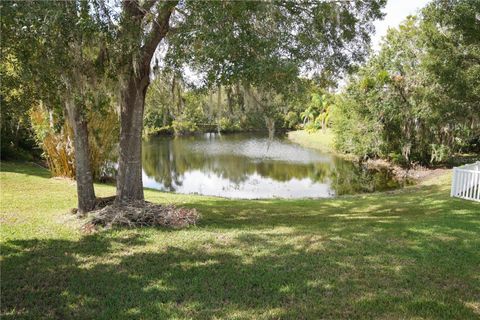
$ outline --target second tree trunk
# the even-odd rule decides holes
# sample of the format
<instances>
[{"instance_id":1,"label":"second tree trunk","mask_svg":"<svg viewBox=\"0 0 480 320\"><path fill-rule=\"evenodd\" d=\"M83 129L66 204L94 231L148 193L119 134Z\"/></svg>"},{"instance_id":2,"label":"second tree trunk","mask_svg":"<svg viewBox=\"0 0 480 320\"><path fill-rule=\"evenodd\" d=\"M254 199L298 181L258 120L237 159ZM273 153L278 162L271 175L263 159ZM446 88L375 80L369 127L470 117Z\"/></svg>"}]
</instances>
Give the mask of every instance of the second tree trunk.
<instances>
[{"instance_id":1,"label":"second tree trunk","mask_svg":"<svg viewBox=\"0 0 480 320\"><path fill-rule=\"evenodd\" d=\"M75 164L75 172L77 188L78 204L78 213L82 215L94 209L95 205L95 195L93 183L93 177L91 167L87 124L81 111L73 100L67 102L66 109L69 120L74 132Z\"/></svg>"}]
</instances>

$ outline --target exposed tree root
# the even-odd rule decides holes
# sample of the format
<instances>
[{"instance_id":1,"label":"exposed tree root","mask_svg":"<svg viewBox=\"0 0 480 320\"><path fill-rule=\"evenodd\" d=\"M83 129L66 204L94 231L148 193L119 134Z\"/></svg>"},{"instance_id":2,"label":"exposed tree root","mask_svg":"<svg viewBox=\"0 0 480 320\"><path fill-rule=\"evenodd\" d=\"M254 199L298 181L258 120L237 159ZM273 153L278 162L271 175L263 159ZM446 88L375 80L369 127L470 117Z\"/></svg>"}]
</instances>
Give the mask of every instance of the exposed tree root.
<instances>
[{"instance_id":1,"label":"exposed tree root","mask_svg":"<svg viewBox=\"0 0 480 320\"><path fill-rule=\"evenodd\" d=\"M114 203L116 196L111 196L107 197L98 197L96 198L95 209L96 210L103 208Z\"/></svg>"},{"instance_id":2,"label":"exposed tree root","mask_svg":"<svg viewBox=\"0 0 480 320\"><path fill-rule=\"evenodd\" d=\"M116 196L111 196L107 197L97 197L95 201L95 205L94 210L98 210L114 203ZM78 208L73 208L69 211L73 214L78 214ZM85 217L85 215L82 215L78 217Z\"/></svg>"}]
</instances>

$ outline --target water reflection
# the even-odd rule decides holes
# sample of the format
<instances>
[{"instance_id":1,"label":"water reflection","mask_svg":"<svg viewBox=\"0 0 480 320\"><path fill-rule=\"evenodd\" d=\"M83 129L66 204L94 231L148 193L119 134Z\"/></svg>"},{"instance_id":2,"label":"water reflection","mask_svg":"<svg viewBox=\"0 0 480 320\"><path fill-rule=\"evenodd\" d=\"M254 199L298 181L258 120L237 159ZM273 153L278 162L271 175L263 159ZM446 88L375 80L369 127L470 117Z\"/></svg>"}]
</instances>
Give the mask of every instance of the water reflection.
<instances>
[{"instance_id":1,"label":"water reflection","mask_svg":"<svg viewBox=\"0 0 480 320\"><path fill-rule=\"evenodd\" d=\"M143 162L143 179L145 187L181 193L194 193L235 198L266 198L279 197L286 198L323 197L396 188L400 186L399 182L395 181L387 170L370 170L337 157L302 147L282 138L270 140L266 137L250 134L220 135L214 134L206 134L202 136L173 138L165 137L154 137L144 142L142 158Z\"/></svg>"}]
</instances>

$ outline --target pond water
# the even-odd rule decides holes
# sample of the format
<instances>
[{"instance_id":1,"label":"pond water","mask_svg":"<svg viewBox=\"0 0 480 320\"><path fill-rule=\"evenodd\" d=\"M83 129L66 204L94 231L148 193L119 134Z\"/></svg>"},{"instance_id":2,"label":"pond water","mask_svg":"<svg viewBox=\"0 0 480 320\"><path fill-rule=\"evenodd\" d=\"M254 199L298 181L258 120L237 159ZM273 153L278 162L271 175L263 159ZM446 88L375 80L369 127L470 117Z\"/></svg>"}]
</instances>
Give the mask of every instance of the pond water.
<instances>
[{"instance_id":1,"label":"pond water","mask_svg":"<svg viewBox=\"0 0 480 320\"><path fill-rule=\"evenodd\" d=\"M209 133L200 136L186 137L152 137L143 142L143 187L186 194L196 194L249 199L276 198L304 198L308 197L319 198L392 189L402 187L402 182L396 180L388 169L373 170L330 154L324 153L295 144L283 136L270 139L266 136L255 134L237 134L221 135Z\"/></svg>"}]
</instances>

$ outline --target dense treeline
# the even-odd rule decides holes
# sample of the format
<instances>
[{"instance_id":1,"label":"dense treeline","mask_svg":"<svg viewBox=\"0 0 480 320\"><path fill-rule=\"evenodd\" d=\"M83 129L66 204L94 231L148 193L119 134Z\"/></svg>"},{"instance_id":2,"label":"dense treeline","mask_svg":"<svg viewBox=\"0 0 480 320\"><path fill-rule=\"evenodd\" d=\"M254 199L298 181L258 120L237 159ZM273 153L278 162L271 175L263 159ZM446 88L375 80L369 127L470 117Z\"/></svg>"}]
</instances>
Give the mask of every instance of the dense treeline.
<instances>
[{"instance_id":1,"label":"dense treeline","mask_svg":"<svg viewBox=\"0 0 480 320\"><path fill-rule=\"evenodd\" d=\"M26 66L17 58L18 52L14 45L5 45L5 41L8 40L12 33L8 29L4 27L9 18L8 11L3 10L2 15L2 38L0 70L1 84L0 89L1 127L1 149L0 153L2 159L28 159L37 158L40 154L36 148L35 140L28 113L35 100L28 85L23 81L25 76Z\"/></svg>"},{"instance_id":2,"label":"dense treeline","mask_svg":"<svg viewBox=\"0 0 480 320\"><path fill-rule=\"evenodd\" d=\"M427 164L444 161L457 152L480 152L480 22L478 16L480 9L480 2L468 0L461 1L435 1L426 7L418 17L410 17L398 28L389 30L379 52L371 57L369 61L352 76L344 92L337 97L334 128L336 135L336 145L339 150L357 155L363 158L372 157L380 157L406 164L417 163Z\"/></svg>"},{"instance_id":3,"label":"dense treeline","mask_svg":"<svg viewBox=\"0 0 480 320\"><path fill-rule=\"evenodd\" d=\"M1 159L33 159L38 160L40 156L44 158L53 174L75 178L76 174L74 130L78 128L79 121L70 121L75 112L77 118L87 118L81 124L88 128L89 156L91 169L95 178L100 177L100 172L105 163L115 157L114 149L115 143L110 137L118 131L118 122L111 95L102 83L102 62L94 55L101 50L99 45L100 27L88 13L88 2L52 2L8 1L0 4L2 14L1 25L2 38L0 72L2 83L0 92L1 106Z\"/></svg>"},{"instance_id":4,"label":"dense treeline","mask_svg":"<svg viewBox=\"0 0 480 320\"><path fill-rule=\"evenodd\" d=\"M205 131L226 132L251 131L267 131L272 135L276 132L305 127L313 130L327 127L330 120L329 116L333 98L326 88L326 82L319 79L310 80L302 78L298 78L293 81L287 91L280 93L265 93L250 85L240 82L230 85L223 85L210 88L194 88L184 82L180 74L165 73L153 81L146 98L145 129L145 134L160 133L173 133L177 135L192 134ZM266 108L258 99L268 101L270 106Z\"/></svg>"}]
</instances>

